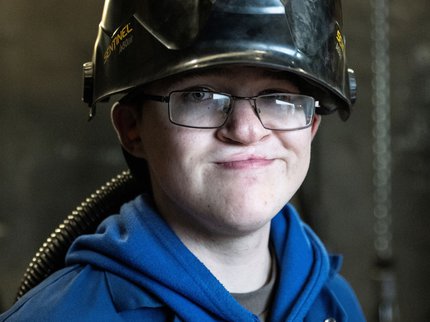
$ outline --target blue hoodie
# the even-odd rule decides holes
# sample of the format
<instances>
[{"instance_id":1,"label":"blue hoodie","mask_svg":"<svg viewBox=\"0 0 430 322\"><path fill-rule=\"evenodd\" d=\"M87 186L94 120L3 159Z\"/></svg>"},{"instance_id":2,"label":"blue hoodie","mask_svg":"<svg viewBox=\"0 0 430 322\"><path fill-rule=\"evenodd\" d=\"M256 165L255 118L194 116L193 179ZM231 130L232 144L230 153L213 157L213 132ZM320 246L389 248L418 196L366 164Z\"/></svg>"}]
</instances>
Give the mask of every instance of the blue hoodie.
<instances>
[{"instance_id":1,"label":"blue hoodie","mask_svg":"<svg viewBox=\"0 0 430 322\"><path fill-rule=\"evenodd\" d=\"M122 207L119 215L110 216L100 225L95 234L80 236L73 244L66 257L66 268L55 273L25 295L8 311L0 316L0 321L151 321L181 321L194 322L217 321L258 321L257 317L240 305L211 273L185 246L157 213L151 199L140 196ZM271 237L278 263L278 273L275 294L269 320L274 322L295 321L322 322L331 317L337 321L365 321L359 305L350 287L337 273L341 260L337 257L329 257L323 245L310 229L300 219L296 212L289 204L272 220Z\"/></svg>"}]
</instances>

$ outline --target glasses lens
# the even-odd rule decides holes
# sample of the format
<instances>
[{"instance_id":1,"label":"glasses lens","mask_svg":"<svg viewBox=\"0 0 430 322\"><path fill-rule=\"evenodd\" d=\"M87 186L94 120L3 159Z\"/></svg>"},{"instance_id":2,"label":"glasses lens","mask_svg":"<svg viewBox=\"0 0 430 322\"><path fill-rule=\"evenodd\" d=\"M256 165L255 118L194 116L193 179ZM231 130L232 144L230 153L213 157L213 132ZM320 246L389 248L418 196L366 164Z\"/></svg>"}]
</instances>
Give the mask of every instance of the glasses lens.
<instances>
[{"instance_id":1,"label":"glasses lens","mask_svg":"<svg viewBox=\"0 0 430 322\"><path fill-rule=\"evenodd\" d=\"M270 94L257 97L255 101L261 122L267 129L282 130L293 130L307 127L311 124L315 107L315 102L313 98L309 96L293 94Z\"/></svg>"},{"instance_id":2,"label":"glasses lens","mask_svg":"<svg viewBox=\"0 0 430 322\"><path fill-rule=\"evenodd\" d=\"M169 112L170 120L174 123L180 125L201 128L213 128L221 126L225 121L228 115L230 103L230 97L226 95L222 94L204 91L179 91L170 93Z\"/></svg>"}]
</instances>

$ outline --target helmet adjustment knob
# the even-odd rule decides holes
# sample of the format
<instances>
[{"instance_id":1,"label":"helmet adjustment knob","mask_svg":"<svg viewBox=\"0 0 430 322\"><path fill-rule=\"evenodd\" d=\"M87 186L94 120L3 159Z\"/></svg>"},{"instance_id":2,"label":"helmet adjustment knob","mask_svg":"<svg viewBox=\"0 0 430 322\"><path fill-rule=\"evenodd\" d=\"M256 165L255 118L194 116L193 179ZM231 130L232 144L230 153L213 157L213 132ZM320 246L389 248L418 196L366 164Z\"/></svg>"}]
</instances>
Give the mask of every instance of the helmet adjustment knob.
<instances>
[{"instance_id":1,"label":"helmet adjustment knob","mask_svg":"<svg viewBox=\"0 0 430 322\"><path fill-rule=\"evenodd\" d=\"M348 69L348 76L349 80L350 96L351 104L354 104L357 98L357 82L355 73L353 69L349 68Z\"/></svg>"},{"instance_id":2,"label":"helmet adjustment knob","mask_svg":"<svg viewBox=\"0 0 430 322\"><path fill-rule=\"evenodd\" d=\"M92 105L93 101L93 83L94 85L93 76L94 66L93 62L87 62L83 64L83 93L82 100L90 106Z\"/></svg>"}]
</instances>

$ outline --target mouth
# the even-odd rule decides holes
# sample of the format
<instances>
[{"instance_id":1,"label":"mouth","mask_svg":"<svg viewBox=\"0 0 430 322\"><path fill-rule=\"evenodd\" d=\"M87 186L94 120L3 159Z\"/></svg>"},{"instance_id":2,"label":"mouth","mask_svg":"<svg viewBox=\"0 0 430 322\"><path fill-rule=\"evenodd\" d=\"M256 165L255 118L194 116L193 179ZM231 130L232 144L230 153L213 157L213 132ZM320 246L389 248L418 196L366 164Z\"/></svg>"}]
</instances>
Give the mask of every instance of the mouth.
<instances>
[{"instance_id":1,"label":"mouth","mask_svg":"<svg viewBox=\"0 0 430 322\"><path fill-rule=\"evenodd\" d=\"M253 169L262 168L271 165L274 161L274 159L270 159L265 157L251 156L247 156L249 157L238 157L223 161L217 162L215 162L217 165L226 169L233 169L231 170L239 169L237 170L244 169Z\"/></svg>"}]
</instances>

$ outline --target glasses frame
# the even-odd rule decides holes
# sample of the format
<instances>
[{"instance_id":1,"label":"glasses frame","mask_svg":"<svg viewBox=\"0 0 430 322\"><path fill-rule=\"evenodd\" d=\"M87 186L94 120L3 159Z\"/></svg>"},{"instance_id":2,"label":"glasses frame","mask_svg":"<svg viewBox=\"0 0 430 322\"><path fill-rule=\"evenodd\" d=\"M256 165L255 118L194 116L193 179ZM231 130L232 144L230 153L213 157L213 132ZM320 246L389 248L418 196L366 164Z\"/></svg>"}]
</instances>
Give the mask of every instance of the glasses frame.
<instances>
[{"instance_id":1,"label":"glasses frame","mask_svg":"<svg viewBox=\"0 0 430 322\"><path fill-rule=\"evenodd\" d=\"M173 124L183 127L201 129L217 129L223 127L227 121L234 108L233 102L239 100L247 100L250 102L253 109L263 128L274 131L294 131L304 129L310 127L313 123L316 110L319 106L319 101L316 100L311 96L300 94L281 92L270 93L248 97L237 96L226 93L213 91L185 90L176 90L171 92L167 95L155 95L143 93L132 93L124 98L121 102L135 102L136 100L139 102L147 100L159 102L168 104L168 109L169 121ZM196 126L179 123L173 120L171 111L170 102L171 95L177 93L191 93L193 92L200 92L224 95L230 98L230 103L229 110L225 119L221 125L208 127L202 126ZM259 98L274 95L279 95L298 96L311 98L314 102L309 121L306 125L300 127L289 129L281 129L266 127L260 117L257 107L256 100Z\"/></svg>"}]
</instances>

